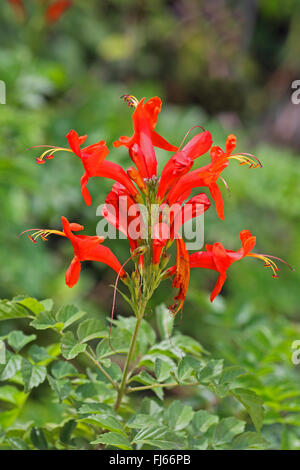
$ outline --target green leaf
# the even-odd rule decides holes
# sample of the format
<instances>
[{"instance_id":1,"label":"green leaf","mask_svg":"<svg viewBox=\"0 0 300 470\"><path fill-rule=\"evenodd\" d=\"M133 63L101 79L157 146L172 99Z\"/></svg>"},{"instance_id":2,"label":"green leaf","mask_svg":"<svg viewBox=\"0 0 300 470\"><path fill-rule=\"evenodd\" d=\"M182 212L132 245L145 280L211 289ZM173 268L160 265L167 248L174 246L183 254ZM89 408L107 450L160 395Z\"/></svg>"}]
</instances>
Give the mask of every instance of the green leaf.
<instances>
[{"instance_id":1,"label":"green leaf","mask_svg":"<svg viewBox=\"0 0 300 470\"><path fill-rule=\"evenodd\" d=\"M244 406L248 412L250 416L257 431L259 432L262 426L263 422L264 414L263 401L261 397L260 397L254 392L248 389L238 388L231 392L233 396L237 398Z\"/></svg>"},{"instance_id":2,"label":"green leaf","mask_svg":"<svg viewBox=\"0 0 300 470\"><path fill-rule=\"evenodd\" d=\"M100 428L115 432L120 433L126 436L126 434L123 427L119 421L116 417L109 413L105 413L101 412L101 414L93 414L79 420L82 422L88 423L100 427Z\"/></svg>"},{"instance_id":3,"label":"green leaf","mask_svg":"<svg viewBox=\"0 0 300 470\"><path fill-rule=\"evenodd\" d=\"M24 346L33 341L36 339L36 335L26 335L21 331L17 331L15 330L10 332L7 338L7 341L10 346L16 351L14 352L19 352Z\"/></svg>"},{"instance_id":4,"label":"green leaf","mask_svg":"<svg viewBox=\"0 0 300 470\"><path fill-rule=\"evenodd\" d=\"M76 397L80 400L84 400L87 398L96 398L102 402L108 399L114 399L114 394L117 394L110 388L108 388L107 384L102 382L93 382L89 381L84 383L85 384L79 385L76 389Z\"/></svg>"},{"instance_id":5,"label":"green leaf","mask_svg":"<svg viewBox=\"0 0 300 470\"><path fill-rule=\"evenodd\" d=\"M44 310L44 305L40 302L34 298L28 297L18 301L18 304L25 308L35 315L37 315L42 311Z\"/></svg>"},{"instance_id":6,"label":"green leaf","mask_svg":"<svg viewBox=\"0 0 300 470\"><path fill-rule=\"evenodd\" d=\"M52 359L54 358L50 355L48 353L46 348L38 346L39 345L33 344L29 349L28 353L31 359L36 363L47 361L48 359Z\"/></svg>"},{"instance_id":7,"label":"green leaf","mask_svg":"<svg viewBox=\"0 0 300 470\"><path fill-rule=\"evenodd\" d=\"M190 405L183 405L179 400L175 400L169 407L167 411L168 420L170 427L176 431L179 431L185 428L190 422L192 420L195 413Z\"/></svg>"},{"instance_id":8,"label":"green leaf","mask_svg":"<svg viewBox=\"0 0 300 470\"><path fill-rule=\"evenodd\" d=\"M71 439L71 436L76 427L77 424L75 420L74 419L68 420L70 421L65 422L60 432L60 440L65 444L69 444Z\"/></svg>"},{"instance_id":9,"label":"green leaf","mask_svg":"<svg viewBox=\"0 0 300 470\"><path fill-rule=\"evenodd\" d=\"M193 428L196 434L196 435L200 433L206 433L206 432L212 425L217 424L219 420L218 416L212 414L205 410L200 410L196 412L195 413L192 422Z\"/></svg>"},{"instance_id":10,"label":"green leaf","mask_svg":"<svg viewBox=\"0 0 300 470\"><path fill-rule=\"evenodd\" d=\"M150 399L149 397L145 397L142 402L140 412L144 414L147 414L153 417L153 416L157 417L162 414L163 410L163 408L160 403L159 403L154 399Z\"/></svg>"},{"instance_id":11,"label":"green leaf","mask_svg":"<svg viewBox=\"0 0 300 470\"><path fill-rule=\"evenodd\" d=\"M175 369L174 368L168 361L157 358L155 362L155 374L159 382L162 382L169 378L170 378L171 371Z\"/></svg>"},{"instance_id":12,"label":"green leaf","mask_svg":"<svg viewBox=\"0 0 300 470\"><path fill-rule=\"evenodd\" d=\"M117 417L117 414L115 410L111 406L101 403L101 404L97 402L88 402L90 403L85 403L79 408L78 413L81 414L89 414L93 413L97 414L101 413L110 414L115 417Z\"/></svg>"},{"instance_id":13,"label":"green leaf","mask_svg":"<svg viewBox=\"0 0 300 470\"><path fill-rule=\"evenodd\" d=\"M173 343L175 347L179 348L187 354L191 354L195 356L201 356L206 352L202 345L199 342L192 338L188 336L180 334L179 334L172 337L172 343Z\"/></svg>"},{"instance_id":14,"label":"green leaf","mask_svg":"<svg viewBox=\"0 0 300 470\"><path fill-rule=\"evenodd\" d=\"M218 446L230 442L236 435L241 434L244 430L246 423L233 417L229 417L221 420L216 426L214 432L214 444Z\"/></svg>"},{"instance_id":15,"label":"green leaf","mask_svg":"<svg viewBox=\"0 0 300 470\"><path fill-rule=\"evenodd\" d=\"M108 432L99 437L98 439L90 443L93 444L104 444L110 446L116 447L123 450L129 450L133 449L127 437L119 433L113 432Z\"/></svg>"},{"instance_id":16,"label":"green leaf","mask_svg":"<svg viewBox=\"0 0 300 470\"><path fill-rule=\"evenodd\" d=\"M131 417L127 423L126 424L127 427L137 429L155 426L158 424L157 418L154 417L146 414L139 413Z\"/></svg>"},{"instance_id":17,"label":"green leaf","mask_svg":"<svg viewBox=\"0 0 300 470\"><path fill-rule=\"evenodd\" d=\"M151 370L155 371L155 364L157 360L158 359L169 364L170 368L174 373L174 375L176 374L177 370L177 366L174 360L168 356L159 352L154 352L156 353L147 354L142 357L137 366L138 368L143 367L145 367Z\"/></svg>"},{"instance_id":18,"label":"green leaf","mask_svg":"<svg viewBox=\"0 0 300 470\"><path fill-rule=\"evenodd\" d=\"M66 361L62 361L58 360L60 361L55 362L52 367L51 370L52 375L57 379L66 378L64 377L74 376L78 375L78 372L74 365Z\"/></svg>"},{"instance_id":19,"label":"green leaf","mask_svg":"<svg viewBox=\"0 0 300 470\"><path fill-rule=\"evenodd\" d=\"M77 331L77 336L80 342L80 343L84 343L96 338L102 338L106 336L108 331L104 331L102 322L99 320L91 319L87 319L85 320L79 324Z\"/></svg>"},{"instance_id":20,"label":"green leaf","mask_svg":"<svg viewBox=\"0 0 300 470\"><path fill-rule=\"evenodd\" d=\"M126 341L126 345L124 345L124 336L121 331L122 339L113 329L110 340L110 345L108 338L105 338L97 344L96 351L97 358L100 360L107 357L120 353L128 353L128 348L130 341L130 335L127 336Z\"/></svg>"},{"instance_id":21,"label":"green leaf","mask_svg":"<svg viewBox=\"0 0 300 470\"><path fill-rule=\"evenodd\" d=\"M46 377L46 373L47 371L45 366L33 364L26 359L23 358L22 363L21 369L21 373L24 383L24 388L25 392L29 391L33 388L43 383Z\"/></svg>"},{"instance_id":22,"label":"green leaf","mask_svg":"<svg viewBox=\"0 0 300 470\"><path fill-rule=\"evenodd\" d=\"M52 313L47 311L42 311L32 322L31 320L30 326L31 326L38 330L44 330L49 328L53 328L56 324L56 323L55 319Z\"/></svg>"},{"instance_id":23,"label":"green leaf","mask_svg":"<svg viewBox=\"0 0 300 470\"><path fill-rule=\"evenodd\" d=\"M56 313L56 321L63 324L62 330L63 328L63 330L67 328L72 324L87 314L87 312L81 311L75 306L73 305L67 305L63 307Z\"/></svg>"},{"instance_id":24,"label":"green leaf","mask_svg":"<svg viewBox=\"0 0 300 470\"><path fill-rule=\"evenodd\" d=\"M58 398L59 402L61 402L66 399L69 395L71 391L71 385L69 380L65 378L58 379L54 379L51 375L47 375L47 378L50 386L53 391L54 391Z\"/></svg>"},{"instance_id":25,"label":"green leaf","mask_svg":"<svg viewBox=\"0 0 300 470\"><path fill-rule=\"evenodd\" d=\"M5 342L2 340L0 340L0 365L5 364L6 362L6 349Z\"/></svg>"},{"instance_id":26,"label":"green leaf","mask_svg":"<svg viewBox=\"0 0 300 470\"><path fill-rule=\"evenodd\" d=\"M155 425L155 426L144 428L139 431L135 436L132 441L140 445L146 444L152 447L156 447L162 449L177 449L182 447L182 442L178 435L169 431L169 429L165 426L161 426Z\"/></svg>"},{"instance_id":27,"label":"green leaf","mask_svg":"<svg viewBox=\"0 0 300 470\"><path fill-rule=\"evenodd\" d=\"M199 359L189 355L186 355L180 362L178 366L178 377L179 381L184 381L189 378L189 379L195 375L195 371L199 370L202 365L201 361Z\"/></svg>"},{"instance_id":28,"label":"green leaf","mask_svg":"<svg viewBox=\"0 0 300 470\"><path fill-rule=\"evenodd\" d=\"M45 299L39 302L43 305L44 308L44 310L51 311L52 311L54 302L53 301L52 299L48 298L49 299Z\"/></svg>"},{"instance_id":29,"label":"green leaf","mask_svg":"<svg viewBox=\"0 0 300 470\"><path fill-rule=\"evenodd\" d=\"M22 361L22 357L17 355L12 354L8 359L7 363L3 369L0 375L0 380L3 381L7 380L14 377L16 373L20 371L21 369Z\"/></svg>"},{"instance_id":30,"label":"green leaf","mask_svg":"<svg viewBox=\"0 0 300 470\"><path fill-rule=\"evenodd\" d=\"M206 366L200 370L197 374L197 378L200 383L208 384L209 383L214 382L218 383L221 374L223 369L223 359L219 360L210 360Z\"/></svg>"},{"instance_id":31,"label":"green leaf","mask_svg":"<svg viewBox=\"0 0 300 470\"><path fill-rule=\"evenodd\" d=\"M73 333L71 331L67 331L69 332L65 333L62 339L61 348L62 354L65 358L69 360L75 358L79 354L85 351L87 345L78 343L75 338Z\"/></svg>"},{"instance_id":32,"label":"green leaf","mask_svg":"<svg viewBox=\"0 0 300 470\"><path fill-rule=\"evenodd\" d=\"M255 449L260 450L267 449L269 446L268 442L255 432L246 432L236 437L235 438L232 443L232 449L235 450L240 450Z\"/></svg>"},{"instance_id":33,"label":"green leaf","mask_svg":"<svg viewBox=\"0 0 300 470\"><path fill-rule=\"evenodd\" d=\"M30 436L32 443L37 449L42 450L47 450L48 448L48 446L46 438L42 429L41 428L33 427L30 433Z\"/></svg>"},{"instance_id":34,"label":"green leaf","mask_svg":"<svg viewBox=\"0 0 300 470\"><path fill-rule=\"evenodd\" d=\"M28 446L25 441L17 437L10 437L6 439L13 450L27 450L29 449Z\"/></svg>"},{"instance_id":35,"label":"green leaf","mask_svg":"<svg viewBox=\"0 0 300 470\"><path fill-rule=\"evenodd\" d=\"M27 309L16 301L11 301L4 299L0 301L0 321L5 320L17 318L29 318L34 314L28 309Z\"/></svg>"},{"instance_id":36,"label":"green leaf","mask_svg":"<svg viewBox=\"0 0 300 470\"><path fill-rule=\"evenodd\" d=\"M156 384L156 380L149 374L145 371L142 371L142 372L136 375L131 378L131 381L136 381L144 385L152 385ZM163 398L163 392L162 387L156 387L152 389L151 389L158 397L158 398L162 400Z\"/></svg>"},{"instance_id":37,"label":"green leaf","mask_svg":"<svg viewBox=\"0 0 300 470\"><path fill-rule=\"evenodd\" d=\"M0 401L4 401L5 402L10 403L18 407L22 406L26 398L26 394L22 391L17 388L17 387L10 385L5 385L0 387Z\"/></svg>"},{"instance_id":38,"label":"green leaf","mask_svg":"<svg viewBox=\"0 0 300 470\"><path fill-rule=\"evenodd\" d=\"M232 366L224 368L220 378L220 384L224 384L233 382L239 377L247 373L247 372L244 368L237 366Z\"/></svg>"}]
</instances>

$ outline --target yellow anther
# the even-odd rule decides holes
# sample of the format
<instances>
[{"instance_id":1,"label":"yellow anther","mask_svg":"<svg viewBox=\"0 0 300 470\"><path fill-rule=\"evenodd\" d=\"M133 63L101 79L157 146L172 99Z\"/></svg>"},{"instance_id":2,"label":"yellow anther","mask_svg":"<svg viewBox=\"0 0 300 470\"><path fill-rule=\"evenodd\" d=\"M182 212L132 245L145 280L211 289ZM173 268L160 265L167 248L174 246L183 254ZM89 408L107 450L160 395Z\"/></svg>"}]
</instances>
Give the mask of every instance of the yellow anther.
<instances>
[{"instance_id":1,"label":"yellow anther","mask_svg":"<svg viewBox=\"0 0 300 470\"><path fill-rule=\"evenodd\" d=\"M249 165L249 169L253 169L260 168L263 166L259 160L254 156L250 154L236 154L228 157L228 159L234 159L238 161L239 161L240 165Z\"/></svg>"},{"instance_id":2,"label":"yellow anther","mask_svg":"<svg viewBox=\"0 0 300 470\"><path fill-rule=\"evenodd\" d=\"M121 100L122 98L126 104L130 107L137 107L139 101L135 96L128 94L126 94L121 96Z\"/></svg>"}]
</instances>

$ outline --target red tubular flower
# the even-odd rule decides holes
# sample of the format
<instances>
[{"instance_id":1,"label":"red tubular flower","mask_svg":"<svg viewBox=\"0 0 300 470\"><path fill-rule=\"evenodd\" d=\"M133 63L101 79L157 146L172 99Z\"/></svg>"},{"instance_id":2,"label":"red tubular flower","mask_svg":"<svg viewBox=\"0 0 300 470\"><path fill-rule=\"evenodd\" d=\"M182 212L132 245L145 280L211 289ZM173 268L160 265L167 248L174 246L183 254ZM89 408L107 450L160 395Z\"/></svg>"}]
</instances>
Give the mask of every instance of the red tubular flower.
<instances>
[{"instance_id":1,"label":"red tubular flower","mask_svg":"<svg viewBox=\"0 0 300 470\"><path fill-rule=\"evenodd\" d=\"M109 152L104 140L92 145L82 148L81 147L86 140L87 136L79 136L77 132L72 129L67 135L67 139L69 143L70 149L58 147L50 147L40 156L35 160L40 164L45 163L45 159L51 159L57 151L67 151L72 152L78 156L81 160L85 170L85 172L81 179L81 189L82 195L87 205L91 205L91 196L86 186L91 177L105 177L119 182L126 187L132 196L135 197L138 195L138 191L122 167L114 162L104 161Z\"/></svg>"},{"instance_id":2,"label":"red tubular flower","mask_svg":"<svg viewBox=\"0 0 300 470\"><path fill-rule=\"evenodd\" d=\"M108 178L118 182L126 187L132 198L136 198L138 196L138 192L136 188L129 177L120 165L110 161L104 161L101 165L97 171L93 176L102 177Z\"/></svg>"},{"instance_id":3,"label":"red tubular flower","mask_svg":"<svg viewBox=\"0 0 300 470\"><path fill-rule=\"evenodd\" d=\"M141 192L145 192L146 190L146 185L140 173L137 169L133 167L129 167L127 171L127 173L130 178L139 188Z\"/></svg>"},{"instance_id":4,"label":"red tubular flower","mask_svg":"<svg viewBox=\"0 0 300 470\"><path fill-rule=\"evenodd\" d=\"M212 302L220 292L224 284L227 277L226 273L231 264L247 256L250 257L254 257L260 259L265 262L265 267L270 267L272 270L274 279L278 277L277 273L279 269L274 259L287 263L281 259L268 255L259 254L251 252L255 245L256 241L256 237L252 235L249 230L244 230L240 232L240 238L242 243L242 247L236 251L225 249L221 243L215 243L212 245L206 245L206 251L202 251L196 252L190 255L189 260L191 269L195 267L214 270L218 272L219 276L210 298ZM173 267L171 272L174 272L175 267Z\"/></svg>"},{"instance_id":5,"label":"red tubular flower","mask_svg":"<svg viewBox=\"0 0 300 470\"><path fill-rule=\"evenodd\" d=\"M208 210L211 204L206 194L202 193L195 196L185 203L174 215L174 220L171 226L171 237L174 238L183 224L192 219L201 215Z\"/></svg>"},{"instance_id":6,"label":"red tubular flower","mask_svg":"<svg viewBox=\"0 0 300 470\"><path fill-rule=\"evenodd\" d=\"M191 168L195 159L207 152L210 148L212 144L212 138L209 131L205 131L199 134L198 134L191 139L189 143L184 146L183 149L174 154L164 167L161 176L157 195L162 201L168 192L178 181L181 177L187 173Z\"/></svg>"},{"instance_id":7,"label":"red tubular flower","mask_svg":"<svg viewBox=\"0 0 300 470\"><path fill-rule=\"evenodd\" d=\"M166 244L167 242L170 238L170 226L165 223L161 222L156 224L153 230L152 239L153 237L153 243L152 245L153 249L153 253L152 260L153 264L158 264L160 261L161 253L163 248Z\"/></svg>"},{"instance_id":8,"label":"red tubular flower","mask_svg":"<svg viewBox=\"0 0 300 470\"><path fill-rule=\"evenodd\" d=\"M129 149L129 154L132 160L135 164L142 178L149 178L148 169L146 163L145 157L137 143L135 143Z\"/></svg>"},{"instance_id":9,"label":"red tubular flower","mask_svg":"<svg viewBox=\"0 0 300 470\"><path fill-rule=\"evenodd\" d=\"M100 244L104 241L104 237L81 235L76 235L72 232L82 231L84 227L76 223L70 223L64 216L62 218L63 231L55 230L36 230L29 238L36 243L37 238L41 237L43 241L46 241L49 235L53 234L66 237L71 241L74 251L74 256L66 273L65 280L69 288L73 287L78 281L81 269L81 262L86 261L95 261L103 263L111 267L116 273L120 274L120 277L125 278L127 275L117 258L111 251L110 249Z\"/></svg>"},{"instance_id":10,"label":"red tubular flower","mask_svg":"<svg viewBox=\"0 0 300 470\"><path fill-rule=\"evenodd\" d=\"M116 147L125 146L130 150L130 154L132 157L132 149L135 143L139 146L133 151L139 151L134 155L135 163L139 159L138 168L146 164L146 171L142 170L143 174L141 173L142 177L146 172L148 177L157 176L157 162L153 146L172 151L176 151L178 148L170 144L158 134L156 133L154 129L156 125L158 115L161 109L161 100L157 97L152 98L146 102L144 97L139 103L135 98L126 95L127 97L127 101L131 100L136 108L132 116L133 122L134 133L132 137L122 136L112 144Z\"/></svg>"},{"instance_id":11,"label":"red tubular flower","mask_svg":"<svg viewBox=\"0 0 300 470\"><path fill-rule=\"evenodd\" d=\"M69 9L72 5L72 1L70 0L58 0L53 3L47 8L45 13L45 17L47 21L53 23L59 20L59 19L67 9Z\"/></svg>"},{"instance_id":12,"label":"red tubular flower","mask_svg":"<svg viewBox=\"0 0 300 470\"><path fill-rule=\"evenodd\" d=\"M217 184L217 181L221 173L228 165L230 159L237 159L241 165L248 164L250 168L262 166L258 160L254 157L247 154L241 154L231 155L236 145L236 137L233 135L229 135L226 140L226 151L224 152L221 148L216 146L211 148L211 163L199 169L197 169L181 177L176 185L171 191L168 197L169 204L172 204L182 197L182 194L189 194L196 187L208 187L212 197L214 199L218 216L223 220L224 218L224 205L220 189Z\"/></svg>"},{"instance_id":13,"label":"red tubular flower","mask_svg":"<svg viewBox=\"0 0 300 470\"><path fill-rule=\"evenodd\" d=\"M138 234L142 230L143 224L141 215L139 211L135 214L130 214L130 208L136 204L127 189L119 183L115 183L112 189L106 198L104 207L102 211L102 214L108 222L127 237L130 243L131 251L134 251L137 247L137 238L132 238L130 230L130 224L134 222Z\"/></svg>"}]
</instances>

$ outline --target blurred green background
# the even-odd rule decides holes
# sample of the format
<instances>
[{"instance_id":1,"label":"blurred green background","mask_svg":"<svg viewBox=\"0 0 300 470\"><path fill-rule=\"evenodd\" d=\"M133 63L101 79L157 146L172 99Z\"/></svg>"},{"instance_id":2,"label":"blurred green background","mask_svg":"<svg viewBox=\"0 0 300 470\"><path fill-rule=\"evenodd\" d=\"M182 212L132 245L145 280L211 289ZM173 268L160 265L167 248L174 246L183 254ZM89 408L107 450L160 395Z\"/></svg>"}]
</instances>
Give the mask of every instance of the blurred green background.
<instances>
[{"instance_id":1,"label":"blurred green background","mask_svg":"<svg viewBox=\"0 0 300 470\"><path fill-rule=\"evenodd\" d=\"M300 106L291 103L291 81L300 78L299 48L300 36L300 12L297 0L246 0L242 2L225 0L114 1L74 0L74 5L52 26L43 21L43 1L25 0L28 16L25 21L17 18L8 2L1 2L0 21L0 77L7 85L6 105L0 105L0 193L1 215L0 248L0 296L8 299L17 294L28 294L40 298L53 297L57 305L73 302L102 317L110 315L112 291L108 286L116 276L104 266L86 262L78 284L72 290L65 286L64 275L73 251L69 243L54 239L35 245L17 235L26 228L37 227L61 228L60 215L85 225L87 233L94 234L99 219L96 215L97 205L102 203L112 183L103 179L93 179L89 184L93 199L92 207L86 207L80 193L81 164L71 155L62 153L44 165L35 165L35 151L26 148L40 144L66 145L65 135L72 128L88 136L88 145L105 138L111 151L109 158L127 168L130 163L125 149L113 149L112 142L121 135L131 135L131 112L118 97L126 92L139 97L159 95L164 104L157 126L158 132L177 146L191 126L200 125L211 131L215 144L223 146L227 135L235 132L238 140L238 151L252 153L262 160L263 169L250 171L232 161L224 176L230 187L230 198L224 187L225 222L218 220L213 205L205 217L205 243L222 242L226 248L239 249L239 230L248 229L257 236L257 251L283 257L295 267L295 273L282 266L280 279L275 280L258 260L245 260L232 266L222 295L211 305L208 298L216 279L216 272L192 270L190 288L179 329L194 336L216 357L224 357L230 363L244 365L257 374L262 384L258 391L267 402L270 431L280 423L300 425L299 384L299 368L291 362L292 342L300 338L299 311L300 209L300 133ZM271 433L270 440L284 440L285 448L300 446L300 438L295 428L288 434L285 427L278 433ZM166 280L153 300L153 307L162 302L169 304L172 300L171 284ZM107 243L122 260L128 259L129 245L125 239ZM118 298L116 314L129 314L126 305ZM159 151L160 168L171 155Z\"/></svg>"}]
</instances>

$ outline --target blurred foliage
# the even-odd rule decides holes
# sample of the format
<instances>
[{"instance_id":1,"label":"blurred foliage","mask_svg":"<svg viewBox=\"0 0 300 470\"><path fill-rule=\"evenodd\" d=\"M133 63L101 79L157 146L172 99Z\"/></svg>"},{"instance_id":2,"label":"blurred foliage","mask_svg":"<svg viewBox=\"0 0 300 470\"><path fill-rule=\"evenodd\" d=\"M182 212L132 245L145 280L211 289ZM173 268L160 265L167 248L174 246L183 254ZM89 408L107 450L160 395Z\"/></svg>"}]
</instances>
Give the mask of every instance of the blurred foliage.
<instances>
[{"instance_id":1,"label":"blurred foliage","mask_svg":"<svg viewBox=\"0 0 300 470\"><path fill-rule=\"evenodd\" d=\"M225 367L222 360L210 359L199 342L177 332L171 337L172 326L168 309L162 304L156 310L156 327L155 331L143 318L135 352L135 363L130 372L126 398L119 409L115 406L117 395L116 384L120 383L122 376L122 356L128 350L137 319L120 317L114 323L110 338L108 330L99 319L84 318L86 313L69 304L55 312L50 298L40 302L33 298L19 297L9 301L0 301L0 319L6 323L13 318L21 319L38 334L41 339L46 329L56 333L56 337L45 347L34 342L37 338L37 334L25 335L22 330L12 330L0 338L1 355L0 368L0 449L61 449L118 448L123 450L164 449L248 449L269 448L269 443L259 434L263 423L264 412L262 399L250 388L245 388L239 383L243 376L248 377L247 369L239 367ZM224 417L204 409L194 410L192 406L173 399L171 404L163 401L165 391L192 387L194 396L210 405L205 392L221 400L229 396L234 402ZM137 412L128 395L137 393L154 393L156 399L144 398ZM41 392L39 400L33 398L35 389ZM84 363L82 359L90 362L92 367Z\"/></svg>"},{"instance_id":2,"label":"blurred foliage","mask_svg":"<svg viewBox=\"0 0 300 470\"><path fill-rule=\"evenodd\" d=\"M112 290L106 288L114 276L101 265L86 266L77 286L69 290L64 283L64 275L72 250L61 240L35 246L24 237L16 238L24 229L37 226L59 228L61 215L85 225L88 233L93 234L97 226L96 206L103 201L112 184L101 179L89 182L94 204L87 209L80 194L79 183L83 168L73 156L62 154L42 167L35 164L36 151L25 149L40 144L66 145L65 135L72 128L88 136L88 144L103 139L107 140L113 159L127 168L129 161L125 151L113 149L111 143L117 136L131 133L130 110L120 102L119 96L129 91L138 97L158 95L163 98L164 106L158 124L158 131L174 144L179 144L187 131L194 125L202 125L211 131L215 143L224 147L226 134L233 132L238 136L238 151L251 152L261 159L264 169L249 171L232 163L224 175L230 187L229 198L224 187L225 222L218 221L212 207L205 217L205 242L221 241L228 248L239 249L238 233L245 227L257 235L257 250L287 259L296 268L293 274L283 266L280 279L275 281L258 261L246 260L231 267L225 289L212 306L207 296L215 281L215 272L193 270L182 322L177 328L199 340L214 356L252 371L250 387L264 399L267 410L263 435L273 448L300 448L299 426L298 367L291 363L291 343L299 338L299 272L300 248L299 191L300 163L290 129L295 124L290 118L279 130L285 137L285 146L278 145L274 129L266 126L280 114L280 103L289 103L290 81L299 77L298 45L300 33L297 1L263 0L258 2L176 0L160 2L74 0L74 6L54 25L44 25L37 1L28 1L29 17L23 24L18 21L6 1L0 10L0 79L7 83L6 105L1 105L0 122L0 200L2 220L0 235L0 296L10 298L17 294L29 294L38 298L53 297L58 305L73 302L103 320L111 307ZM180 395L197 409L205 407L221 416L231 416L231 400L219 405L211 395L200 396L196 394ZM40 395L31 397L32 407L61 419L60 404L48 410L40 404ZM153 306L172 299L167 280L153 300ZM114 252L124 261L128 256L128 245L126 239L113 243ZM116 312L125 316L128 310L120 298ZM158 151L161 167L170 155ZM10 327L20 328L19 320L12 320ZM0 329L0 334L6 335L6 322Z\"/></svg>"}]
</instances>

